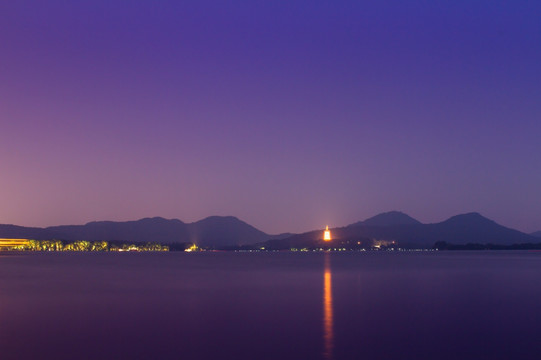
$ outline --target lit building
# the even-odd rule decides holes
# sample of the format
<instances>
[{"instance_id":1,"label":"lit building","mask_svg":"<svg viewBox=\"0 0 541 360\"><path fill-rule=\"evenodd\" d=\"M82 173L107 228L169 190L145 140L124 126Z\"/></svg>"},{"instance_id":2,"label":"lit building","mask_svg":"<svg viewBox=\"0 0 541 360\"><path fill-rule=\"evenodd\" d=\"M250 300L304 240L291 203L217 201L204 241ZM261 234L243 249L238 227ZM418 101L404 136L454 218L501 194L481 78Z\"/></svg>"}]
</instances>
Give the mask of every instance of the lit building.
<instances>
[{"instance_id":1,"label":"lit building","mask_svg":"<svg viewBox=\"0 0 541 360\"><path fill-rule=\"evenodd\" d=\"M25 239L12 239L0 238L0 249L5 248L10 249L8 248L12 248L23 247L29 245L30 241L31 240Z\"/></svg>"},{"instance_id":2,"label":"lit building","mask_svg":"<svg viewBox=\"0 0 541 360\"><path fill-rule=\"evenodd\" d=\"M331 235L331 233L327 225L326 228L324 232L324 235L323 240L326 241L330 241L332 240Z\"/></svg>"}]
</instances>

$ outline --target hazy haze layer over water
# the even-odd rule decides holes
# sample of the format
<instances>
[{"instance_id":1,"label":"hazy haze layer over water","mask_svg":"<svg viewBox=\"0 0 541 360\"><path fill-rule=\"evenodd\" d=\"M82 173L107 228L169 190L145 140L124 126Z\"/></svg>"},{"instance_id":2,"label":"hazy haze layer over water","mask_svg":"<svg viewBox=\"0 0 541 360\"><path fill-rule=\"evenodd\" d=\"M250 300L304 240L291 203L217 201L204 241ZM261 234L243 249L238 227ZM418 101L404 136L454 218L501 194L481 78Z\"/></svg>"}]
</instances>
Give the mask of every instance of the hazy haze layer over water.
<instances>
[{"instance_id":1,"label":"hazy haze layer over water","mask_svg":"<svg viewBox=\"0 0 541 360\"><path fill-rule=\"evenodd\" d=\"M0 358L7 359L395 359L537 359L541 350L541 252L480 252L399 253L376 252L358 253L144 253L5 253L0 256Z\"/></svg>"}]
</instances>

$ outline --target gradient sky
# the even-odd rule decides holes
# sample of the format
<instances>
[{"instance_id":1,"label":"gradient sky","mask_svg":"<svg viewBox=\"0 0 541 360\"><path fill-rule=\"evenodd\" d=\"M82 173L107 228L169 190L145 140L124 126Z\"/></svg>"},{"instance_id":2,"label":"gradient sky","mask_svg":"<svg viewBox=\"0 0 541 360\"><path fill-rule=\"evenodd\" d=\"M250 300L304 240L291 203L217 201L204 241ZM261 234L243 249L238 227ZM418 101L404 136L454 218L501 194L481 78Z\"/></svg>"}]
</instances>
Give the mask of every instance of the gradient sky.
<instances>
[{"instance_id":1,"label":"gradient sky","mask_svg":"<svg viewBox=\"0 0 541 360\"><path fill-rule=\"evenodd\" d=\"M191 222L210 215L234 215L269 233L306 231L328 225L342 226L388 210L401 210L423 222L437 222L459 213L477 211L501 224L528 232L541 229L541 1L192 1L1 1L0 10L0 223L36 226L83 223L95 220L131 220L154 215Z\"/></svg>"}]
</instances>

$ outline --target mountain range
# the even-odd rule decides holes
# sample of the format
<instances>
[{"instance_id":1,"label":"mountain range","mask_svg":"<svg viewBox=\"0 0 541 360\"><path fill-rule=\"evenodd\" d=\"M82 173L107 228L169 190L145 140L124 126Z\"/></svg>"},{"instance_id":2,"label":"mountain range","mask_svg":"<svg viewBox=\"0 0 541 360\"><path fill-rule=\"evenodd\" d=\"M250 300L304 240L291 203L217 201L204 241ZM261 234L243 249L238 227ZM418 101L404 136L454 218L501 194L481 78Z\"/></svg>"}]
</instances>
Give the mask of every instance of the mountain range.
<instances>
[{"instance_id":1,"label":"mountain range","mask_svg":"<svg viewBox=\"0 0 541 360\"><path fill-rule=\"evenodd\" d=\"M211 216L199 221L191 223L185 223L177 219L165 219L160 217L146 218L135 221L120 222L104 221L90 222L84 225L73 225L55 226L43 228L26 227L11 225L0 225L0 238L24 238L40 240L47 240L56 239L68 241L82 240L95 241L118 241L141 242L176 243L195 243L200 246L210 246L217 247L258 243L271 239L287 237L292 234L269 235L244 222L233 216Z\"/></svg>"},{"instance_id":2,"label":"mountain range","mask_svg":"<svg viewBox=\"0 0 541 360\"><path fill-rule=\"evenodd\" d=\"M446 242L452 244L468 244L472 243L483 244L507 245L539 242L539 238L519 231L502 226L491 220L484 217L478 213L469 213L454 216L442 222L430 224L424 224L401 212L393 211L377 215L364 221L357 222L347 226L331 229L332 236L338 243L359 243L363 245L370 246L376 243L394 243L401 247L416 247L427 248L431 247L437 242ZM269 240L266 244L269 249L277 249L311 247L321 242L322 230L318 230L292 236L284 239Z\"/></svg>"},{"instance_id":3,"label":"mountain range","mask_svg":"<svg viewBox=\"0 0 541 360\"><path fill-rule=\"evenodd\" d=\"M146 218L135 221L120 222L106 221L91 222L84 225L67 225L42 228L11 225L0 225L0 238L24 238L40 240L58 239L68 241L82 240L95 241L115 241L177 243L194 243L198 245L217 248L231 246L259 244L271 249L285 249L293 247L312 247L322 240L322 229L299 234L291 234L269 235L233 216L212 216L193 223L185 223L177 219L165 219L160 217ZM394 242L403 247L432 247L434 243L443 241L454 244L464 244L473 243L503 245L540 242L541 232L528 234L502 226L478 213L459 214L439 223L424 224L402 212L390 211L343 227L331 228L334 241L343 241L370 244L376 242Z\"/></svg>"}]
</instances>

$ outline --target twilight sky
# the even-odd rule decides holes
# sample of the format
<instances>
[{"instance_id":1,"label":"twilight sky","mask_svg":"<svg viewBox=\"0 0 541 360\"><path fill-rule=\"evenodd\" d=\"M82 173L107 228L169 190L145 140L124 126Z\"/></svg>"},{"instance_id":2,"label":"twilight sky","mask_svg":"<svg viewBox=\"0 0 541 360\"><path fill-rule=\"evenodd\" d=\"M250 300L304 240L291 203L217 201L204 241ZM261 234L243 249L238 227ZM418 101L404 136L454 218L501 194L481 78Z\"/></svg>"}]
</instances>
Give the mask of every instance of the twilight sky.
<instances>
[{"instance_id":1,"label":"twilight sky","mask_svg":"<svg viewBox=\"0 0 541 360\"><path fill-rule=\"evenodd\" d=\"M151 215L193 221L212 215L234 215L268 233L295 232L349 224L383 211L401 210L423 222L437 222L459 213L477 211L501 224L528 232L541 229L541 1L256 1L122 1L114 0L48 1L1 1L0 10L0 223L36 226L83 223L95 220L132 220Z\"/></svg>"}]
</instances>

